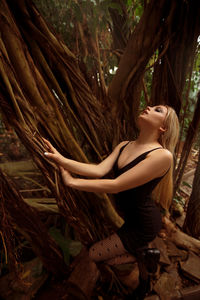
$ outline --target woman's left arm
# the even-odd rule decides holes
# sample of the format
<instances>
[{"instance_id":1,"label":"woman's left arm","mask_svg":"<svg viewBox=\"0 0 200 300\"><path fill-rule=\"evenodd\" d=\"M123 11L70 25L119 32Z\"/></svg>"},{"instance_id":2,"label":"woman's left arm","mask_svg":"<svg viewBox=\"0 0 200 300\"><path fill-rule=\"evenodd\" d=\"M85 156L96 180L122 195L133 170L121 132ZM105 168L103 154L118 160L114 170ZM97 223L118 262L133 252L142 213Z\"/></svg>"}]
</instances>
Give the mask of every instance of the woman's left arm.
<instances>
[{"instance_id":1,"label":"woman's left arm","mask_svg":"<svg viewBox=\"0 0 200 300\"><path fill-rule=\"evenodd\" d=\"M172 153L167 150L163 149L159 149L150 153L147 157L135 166L116 178L116 184L118 191L119 192L140 186L156 178L158 178L164 176L171 166L172 165L173 157Z\"/></svg>"},{"instance_id":2,"label":"woman's left arm","mask_svg":"<svg viewBox=\"0 0 200 300\"><path fill-rule=\"evenodd\" d=\"M170 168L172 161L172 155L169 151L165 150L158 150L151 153L142 161L134 167L130 169L121 175L114 179L86 179L76 178L72 177L70 173L66 169L61 168L61 172L64 184L72 188L83 191L102 193L118 193L144 184L150 181L155 178L160 177Z\"/></svg>"}]
</instances>

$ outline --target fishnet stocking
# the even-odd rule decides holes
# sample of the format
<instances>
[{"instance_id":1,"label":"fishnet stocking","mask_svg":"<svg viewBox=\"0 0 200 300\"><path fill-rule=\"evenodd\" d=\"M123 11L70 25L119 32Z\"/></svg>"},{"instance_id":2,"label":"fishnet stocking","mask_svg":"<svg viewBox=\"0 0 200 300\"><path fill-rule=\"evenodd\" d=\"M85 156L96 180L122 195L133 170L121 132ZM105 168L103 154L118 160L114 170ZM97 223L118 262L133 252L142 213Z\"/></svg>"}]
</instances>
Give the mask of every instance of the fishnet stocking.
<instances>
[{"instance_id":1,"label":"fishnet stocking","mask_svg":"<svg viewBox=\"0 0 200 300\"><path fill-rule=\"evenodd\" d=\"M124 247L118 235L116 233L114 234L113 234L107 238L94 244L89 250L89 255L91 259L95 262L106 261L107 264L112 265L134 262L135 260L134 256L133 256L127 252L127 251Z\"/></svg>"}]
</instances>

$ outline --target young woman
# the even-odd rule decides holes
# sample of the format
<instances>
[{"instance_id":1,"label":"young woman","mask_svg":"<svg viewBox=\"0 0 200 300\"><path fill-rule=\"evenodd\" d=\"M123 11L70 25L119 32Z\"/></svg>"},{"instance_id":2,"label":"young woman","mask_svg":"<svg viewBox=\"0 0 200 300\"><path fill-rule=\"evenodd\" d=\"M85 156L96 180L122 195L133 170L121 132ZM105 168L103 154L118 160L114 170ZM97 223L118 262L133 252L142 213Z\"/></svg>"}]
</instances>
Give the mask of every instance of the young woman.
<instances>
[{"instance_id":1,"label":"young woman","mask_svg":"<svg viewBox=\"0 0 200 300\"><path fill-rule=\"evenodd\" d=\"M64 157L46 140L49 152L44 152L46 156L60 166L64 184L72 188L88 192L103 193L115 193L117 205L124 218L124 223L118 231L107 238L93 245L89 250L89 254L92 260L96 262L101 261L107 261L108 264L118 264L130 261L139 249L144 249L156 236L160 230L162 225L160 208L168 211L170 205L172 194L172 184L173 154L175 146L177 142L179 131L179 124L177 116L175 112L170 106L161 105L152 107L148 106L138 117L138 125L140 132L139 137L134 141L122 141L107 158L97 165L81 163ZM115 179L100 179L112 170L114 168L115 175ZM90 179L74 178L71 173L87 176ZM155 197L151 197L154 190Z\"/></svg>"}]
</instances>

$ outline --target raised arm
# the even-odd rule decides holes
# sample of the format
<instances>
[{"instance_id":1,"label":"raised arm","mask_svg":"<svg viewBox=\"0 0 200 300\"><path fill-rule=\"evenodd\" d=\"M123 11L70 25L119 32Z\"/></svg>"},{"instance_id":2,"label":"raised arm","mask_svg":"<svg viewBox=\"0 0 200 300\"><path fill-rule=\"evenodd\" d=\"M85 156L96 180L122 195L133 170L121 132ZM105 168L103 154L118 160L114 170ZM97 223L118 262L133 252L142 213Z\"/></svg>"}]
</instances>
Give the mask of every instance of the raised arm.
<instances>
[{"instance_id":1,"label":"raised arm","mask_svg":"<svg viewBox=\"0 0 200 300\"><path fill-rule=\"evenodd\" d=\"M50 142L45 139L44 140L49 150L50 151L44 153L46 157L47 157L63 168L73 173L93 178L100 178L107 174L112 168L117 157L120 149L127 141L122 142L118 145L115 148L111 154L104 160L101 163L97 164L91 164L79 162L71 159L66 158L59 153L52 145Z\"/></svg>"},{"instance_id":2,"label":"raised arm","mask_svg":"<svg viewBox=\"0 0 200 300\"><path fill-rule=\"evenodd\" d=\"M108 193L118 193L144 184L150 181L155 178L163 176L171 166L173 157L171 153L167 150L163 149L158 150L154 151L147 156L147 158L142 161L134 167L130 169L126 172L122 174L118 177L114 179L89 179L73 178L67 170L61 169L63 180L65 184L71 187L79 190L91 192Z\"/></svg>"}]
</instances>

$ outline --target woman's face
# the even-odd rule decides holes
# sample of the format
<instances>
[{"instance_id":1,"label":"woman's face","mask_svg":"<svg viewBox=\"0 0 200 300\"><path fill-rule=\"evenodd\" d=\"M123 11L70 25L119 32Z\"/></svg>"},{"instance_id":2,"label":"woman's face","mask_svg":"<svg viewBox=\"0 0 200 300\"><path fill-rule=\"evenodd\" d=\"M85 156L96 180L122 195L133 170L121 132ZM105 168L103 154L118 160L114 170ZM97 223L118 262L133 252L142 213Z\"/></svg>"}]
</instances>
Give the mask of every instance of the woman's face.
<instances>
[{"instance_id":1,"label":"woman's face","mask_svg":"<svg viewBox=\"0 0 200 300\"><path fill-rule=\"evenodd\" d=\"M154 107L147 106L145 110L144 109L140 115L139 114L138 122L139 128L141 124L141 122L144 123L144 122L150 126L157 129L162 128L164 129L164 125L167 114L168 111L166 106L162 105L157 105L159 106L152 106Z\"/></svg>"}]
</instances>

